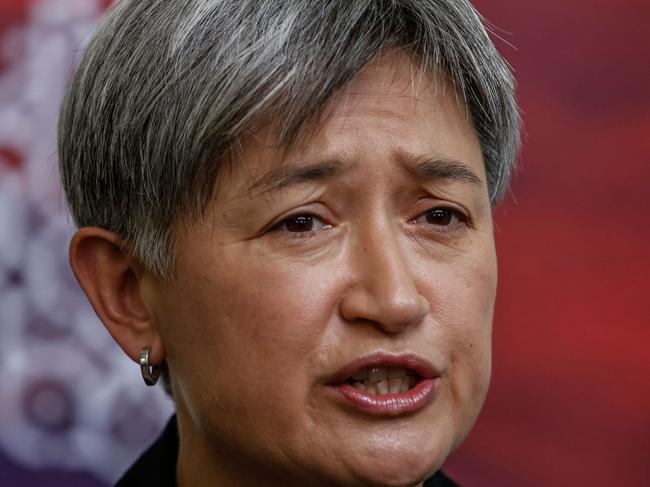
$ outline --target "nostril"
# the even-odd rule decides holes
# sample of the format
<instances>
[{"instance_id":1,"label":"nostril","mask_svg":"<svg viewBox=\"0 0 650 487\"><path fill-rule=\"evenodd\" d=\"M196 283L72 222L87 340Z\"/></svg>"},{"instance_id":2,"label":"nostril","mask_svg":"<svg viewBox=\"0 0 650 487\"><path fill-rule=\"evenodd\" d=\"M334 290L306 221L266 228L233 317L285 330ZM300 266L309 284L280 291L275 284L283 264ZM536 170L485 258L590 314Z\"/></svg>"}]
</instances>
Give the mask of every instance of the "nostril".
<instances>
[{"instance_id":1,"label":"nostril","mask_svg":"<svg viewBox=\"0 0 650 487\"><path fill-rule=\"evenodd\" d=\"M357 291L345 296L340 305L341 317L350 324L367 325L382 329L387 334L398 334L423 322L430 312L429 302L424 297L420 296L407 300L401 299L381 299L373 297L369 292Z\"/></svg>"}]
</instances>

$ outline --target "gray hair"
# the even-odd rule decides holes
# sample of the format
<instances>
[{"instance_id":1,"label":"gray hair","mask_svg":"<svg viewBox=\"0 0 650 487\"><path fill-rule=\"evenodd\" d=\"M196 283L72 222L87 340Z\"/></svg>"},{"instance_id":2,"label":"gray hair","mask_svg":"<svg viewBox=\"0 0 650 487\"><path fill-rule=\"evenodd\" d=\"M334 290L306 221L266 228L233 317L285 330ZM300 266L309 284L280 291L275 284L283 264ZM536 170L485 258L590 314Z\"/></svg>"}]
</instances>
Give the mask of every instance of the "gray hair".
<instances>
[{"instance_id":1,"label":"gray hair","mask_svg":"<svg viewBox=\"0 0 650 487\"><path fill-rule=\"evenodd\" d=\"M211 198L220 167L243 133L262 117L278 124L281 144L288 148L303 128L316 119L326 104L371 60L387 49L402 49L427 70L447 75L464 99L483 151L490 199L494 205L505 193L519 147L519 117L510 70L488 37L480 16L467 0L122 0L113 7L91 40L72 79L62 109L59 127L59 154L61 178L73 218L78 226L99 226L117 233L131 253L162 278L173 278L173 227L179 222L197 220Z\"/></svg>"}]
</instances>

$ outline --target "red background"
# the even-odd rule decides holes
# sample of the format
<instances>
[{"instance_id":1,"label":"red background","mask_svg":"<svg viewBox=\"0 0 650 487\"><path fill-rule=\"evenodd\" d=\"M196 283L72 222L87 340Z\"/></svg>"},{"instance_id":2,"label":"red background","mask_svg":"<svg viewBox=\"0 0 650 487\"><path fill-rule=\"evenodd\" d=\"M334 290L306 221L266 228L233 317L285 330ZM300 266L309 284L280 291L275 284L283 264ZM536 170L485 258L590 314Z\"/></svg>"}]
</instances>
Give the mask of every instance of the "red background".
<instances>
[{"instance_id":1,"label":"red background","mask_svg":"<svg viewBox=\"0 0 650 487\"><path fill-rule=\"evenodd\" d=\"M650 486L650 316L648 309L650 286L650 188L650 3L646 0L475 0L477 8L500 29L495 31L516 49L497 39L498 47L515 69L525 126L521 164L506 202L497 211L497 240L500 258L500 289L495 320L493 385L473 434L447 464L446 471L464 486ZM64 482L68 485L96 485L89 477L23 472L7 476L25 485ZM0 0L0 30L23 19L24 1ZM20 470L0 458L0 473Z\"/></svg>"},{"instance_id":2,"label":"red background","mask_svg":"<svg viewBox=\"0 0 650 487\"><path fill-rule=\"evenodd\" d=\"M650 4L647 0L596 0L548 1L476 0L475 5L490 21L512 34L500 33L516 50L497 40L497 44L516 71L525 125L523 153L510 197L497 212L497 241L500 260L500 284L494 332L494 373L491 391L475 430L446 468L462 483L471 486L645 486L650 485L650 269Z\"/></svg>"}]
</instances>

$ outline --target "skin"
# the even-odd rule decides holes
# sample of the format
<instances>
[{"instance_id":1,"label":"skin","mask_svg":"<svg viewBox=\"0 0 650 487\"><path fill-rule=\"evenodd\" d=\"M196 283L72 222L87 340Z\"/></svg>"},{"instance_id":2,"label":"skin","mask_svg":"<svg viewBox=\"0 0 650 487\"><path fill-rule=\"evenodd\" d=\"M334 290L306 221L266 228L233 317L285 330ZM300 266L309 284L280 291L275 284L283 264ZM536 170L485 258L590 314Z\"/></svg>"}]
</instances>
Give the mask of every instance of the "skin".
<instances>
[{"instance_id":1,"label":"skin","mask_svg":"<svg viewBox=\"0 0 650 487\"><path fill-rule=\"evenodd\" d=\"M136 361L143 346L152 346L152 363L168 360L180 427L179 486L280 485L415 486L434 473L470 431L483 402L490 378L492 317L497 277L491 210L480 146L465 109L452 88L438 78L422 76L406 55L394 52L375 59L327 108L318 127L286 153L277 149L273 126L265 126L242 141L242 152L218 183L216 194L202 222L184 225L176 234L176 279L165 283L124 253L115 234L96 228L80 229L70 247L73 269L100 318L128 355ZM432 402L418 412L395 417L369 416L343 404L328 385L326 379L352 360L377 351L415 354L433 363L441 377ZM259 183L269 171L305 167L325 161L339 161L317 178L268 188ZM423 160L452 160L478 179L438 174L426 178L415 169ZM295 216L312 215L312 230L303 231Z\"/></svg>"}]
</instances>

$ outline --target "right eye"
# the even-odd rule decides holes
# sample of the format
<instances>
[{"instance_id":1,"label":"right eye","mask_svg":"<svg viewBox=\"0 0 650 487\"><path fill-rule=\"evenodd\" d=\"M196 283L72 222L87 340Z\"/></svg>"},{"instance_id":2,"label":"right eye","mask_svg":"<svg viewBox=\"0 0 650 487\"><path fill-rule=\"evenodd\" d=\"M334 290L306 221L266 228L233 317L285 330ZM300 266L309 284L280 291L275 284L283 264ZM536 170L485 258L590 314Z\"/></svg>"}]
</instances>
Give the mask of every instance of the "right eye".
<instances>
[{"instance_id":1,"label":"right eye","mask_svg":"<svg viewBox=\"0 0 650 487\"><path fill-rule=\"evenodd\" d=\"M308 233L317 230L330 227L331 225L326 224L319 218L312 214L307 213L289 217L278 224L274 229L294 233Z\"/></svg>"}]
</instances>

